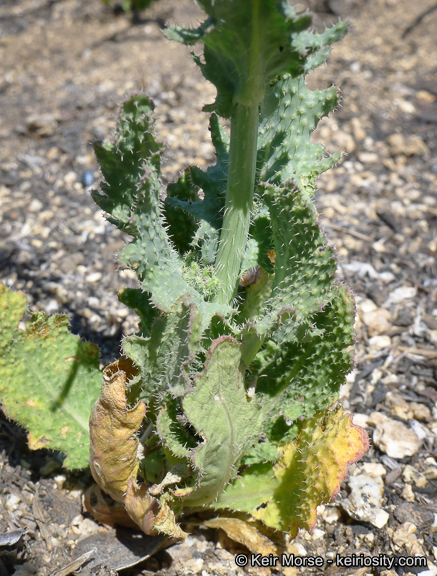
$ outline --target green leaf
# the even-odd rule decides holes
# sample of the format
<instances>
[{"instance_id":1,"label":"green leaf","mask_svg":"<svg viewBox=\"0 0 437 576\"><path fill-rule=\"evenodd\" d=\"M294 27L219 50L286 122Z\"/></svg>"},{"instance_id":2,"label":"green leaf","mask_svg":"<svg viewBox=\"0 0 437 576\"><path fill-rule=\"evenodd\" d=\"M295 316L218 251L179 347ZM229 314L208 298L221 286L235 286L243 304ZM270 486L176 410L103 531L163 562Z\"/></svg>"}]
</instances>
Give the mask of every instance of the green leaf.
<instances>
[{"instance_id":1,"label":"green leaf","mask_svg":"<svg viewBox=\"0 0 437 576\"><path fill-rule=\"evenodd\" d=\"M255 401L247 397L241 371L241 360L240 347L236 341L228 337L222 337L213 343L203 372L195 380L192 391L188 392L182 402L183 410L188 420L204 441L192 452L192 462L198 473L196 489L184 499L184 504L193 507L206 505L215 500L232 478L236 475L241 459L245 452L257 442L261 424L261 412Z\"/></svg>"},{"instance_id":2,"label":"green leaf","mask_svg":"<svg viewBox=\"0 0 437 576\"><path fill-rule=\"evenodd\" d=\"M285 74L274 86L272 92L276 103L274 112L261 120L259 130L258 151L259 181L279 185L289 180L293 180L301 191L309 197L315 192L314 180L340 160L340 154L327 155L323 145L311 143L310 138L321 118L328 115L339 104L339 91L335 86L323 91L312 91L307 88L303 77L295 78Z\"/></svg>"},{"instance_id":3,"label":"green leaf","mask_svg":"<svg viewBox=\"0 0 437 576\"><path fill-rule=\"evenodd\" d=\"M189 459L192 451L196 446L196 440L192 434L186 429L182 423L182 414L177 401L174 398L167 401L167 405L163 407L159 413L157 421L157 427L158 433L163 443L175 457Z\"/></svg>"},{"instance_id":4,"label":"green leaf","mask_svg":"<svg viewBox=\"0 0 437 576\"><path fill-rule=\"evenodd\" d=\"M215 164L205 171L193 166L187 168L177 182L168 186L168 194L166 200L166 214L170 227L170 232L173 238L177 239L184 233L185 237L184 243L178 242L178 246L187 250L188 246L201 248L201 254L204 265L212 264L215 259L218 245L219 233L222 222L222 213L224 208L228 166L229 162L229 140L223 128L220 124L217 116L213 114L210 120L210 130L217 159ZM201 189L203 193L203 198L198 194ZM197 222L197 226L193 227L193 220Z\"/></svg>"},{"instance_id":5,"label":"green leaf","mask_svg":"<svg viewBox=\"0 0 437 576\"><path fill-rule=\"evenodd\" d=\"M150 337L130 336L123 341L123 349L125 354L133 360L138 370L138 375L131 379L127 393L128 400L135 403L140 399L144 401L150 410L155 403L157 395L170 394L174 396L181 396L190 386L189 371L190 364L194 359L200 336L200 321L199 314L195 307L180 300L175 303L169 314L160 316L155 319Z\"/></svg>"},{"instance_id":6,"label":"green leaf","mask_svg":"<svg viewBox=\"0 0 437 576\"><path fill-rule=\"evenodd\" d=\"M275 277L272 292L263 312L256 324L259 333L264 334L271 330L285 310L295 317L295 322L300 322L309 314L321 308L329 299L329 292L336 272L336 260L333 249L329 246L318 225L314 207L295 186L290 183L281 188L270 185L264 185L263 198L269 208L275 252Z\"/></svg>"},{"instance_id":7,"label":"green leaf","mask_svg":"<svg viewBox=\"0 0 437 576\"><path fill-rule=\"evenodd\" d=\"M163 146L155 140L152 112L153 106L150 100L144 95L139 94L124 103L120 116L117 140L114 144L94 147L103 173L102 193L94 192L93 197L97 204L110 215L109 220L122 230L134 238L120 253L121 263L135 271L141 283L142 290L150 294L151 302L160 310L168 312L177 299L189 294L191 302L197 305L202 315L203 327L207 326L212 315L217 312L229 313L229 307L206 302L202 296L183 279L183 259L173 247L167 232L167 225L162 214L160 194L160 157Z\"/></svg>"},{"instance_id":8,"label":"green leaf","mask_svg":"<svg viewBox=\"0 0 437 576\"><path fill-rule=\"evenodd\" d=\"M321 34L315 34L307 30L312 23L309 14L297 15L296 11L284 0L253 0L242 2L238 0L227 0L216 2L209 0L198 0L200 4L210 17L196 30L186 30L176 27L171 27L165 31L168 38L190 45L200 40L204 43L204 61L195 56L194 58L206 79L212 82L217 88L217 98L214 104L204 108L210 111L215 111L221 116L230 117L236 105L241 104L245 106L259 105L269 93L270 86L278 76L287 73L294 77L302 75L324 62L329 52L329 45L340 39L346 33L346 24L340 23Z\"/></svg>"},{"instance_id":9,"label":"green leaf","mask_svg":"<svg viewBox=\"0 0 437 576\"><path fill-rule=\"evenodd\" d=\"M213 505L213 509L230 509L242 512L251 512L264 503L272 499L275 490L278 486L278 482L273 471L273 464L270 463L254 464L244 471L236 480L226 487L224 491Z\"/></svg>"},{"instance_id":10,"label":"green leaf","mask_svg":"<svg viewBox=\"0 0 437 576\"><path fill-rule=\"evenodd\" d=\"M47 448L63 452L67 457L63 465L70 469L87 467L89 457L89 440L88 421L91 410L99 395L102 377L99 367L98 348L90 343L84 343L77 337L68 332L69 321L67 316L55 315L48 318L42 313L34 314L24 327L21 323L27 307L25 294L10 291L0 283L0 395L4 410L7 416L17 421L29 431L28 441L31 449Z\"/></svg>"},{"instance_id":11,"label":"green leaf","mask_svg":"<svg viewBox=\"0 0 437 576\"><path fill-rule=\"evenodd\" d=\"M119 291L118 296L119 301L135 311L140 318L141 321L140 326L140 334L147 337L150 333L153 321L159 313L158 309L152 306L150 302L150 297L148 293L144 292L141 289L125 288Z\"/></svg>"},{"instance_id":12,"label":"green leaf","mask_svg":"<svg viewBox=\"0 0 437 576\"><path fill-rule=\"evenodd\" d=\"M171 28L166 36L191 45L194 39L204 41L204 63L198 58L194 58L204 76L217 87L217 98L215 103L205 109L216 111L221 116L230 117L236 105L241 104L245 106L258 105L262 102L270 84L279 74L290 72L295 76L303 73L307 54L297 51L291 40L294 35L309 27L311 23L309 15L297 16L294 10L284 0L253 0L245 2L238 0L227 0L219 2L200 0L199 3L209 15L208 25L204 25L195 31L185 31L179 28Z\"/></svg>"},{"instance_id":13,"label":"green leaf","mask_svg":"<svg viewBox=\"0 0 437 576\"><path fill-rule=\"evenodd\" d=\"M271 439L278 435L278 419L288 424L284 426L283 433L287 434L292 423L301 417L310 417L317 411L324 409L337 399L340 386L344 383L346 375L351 371L354 345L354 330L353 326L355 311L353 296L345 286L334 285L332 292L332 300L320 311L310 317L310 323L297 325L292 323L294 330L294 338L281 339L280 332L275 333L258 356L252 367L256 371L257 381L256 391L266 397L265 409L271 410L269 429L264 430Z\"/></svg>"}]
</instances>

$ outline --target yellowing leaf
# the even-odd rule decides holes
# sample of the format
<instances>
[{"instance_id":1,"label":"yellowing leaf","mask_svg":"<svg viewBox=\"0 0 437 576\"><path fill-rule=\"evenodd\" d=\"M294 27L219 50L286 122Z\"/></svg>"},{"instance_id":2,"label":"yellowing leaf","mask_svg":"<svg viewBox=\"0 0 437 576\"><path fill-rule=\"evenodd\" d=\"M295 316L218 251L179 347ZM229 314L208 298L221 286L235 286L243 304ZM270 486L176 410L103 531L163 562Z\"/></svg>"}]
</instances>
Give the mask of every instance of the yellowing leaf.
<instances>
[{"instance_id":1,"label":"yellowing leaf","mask_svg":"<svg viewBox=\"0 0 437 576\"><path fill-rule=\"evenodd\" d=\"M369 447L366 431L352 423L352 415L343 413L342 407L333 410L320 413L305 421L297 438L282 449L282 456L274 468L274 474L278 483L268 504L253 512L254 517L261 520L267 525L275 528L289 531L291 537L295 536L300 527L311 531L317 519L317 506L329 502L335 498L347 473L347 467L361 458Z\"/></svg>"},{"instance_id":2,"label":"yellowing leaf","mask_svg":"<svg viewBox=\"0 0 437 576\"><path fill-rule=\"evenodd\" d=\"M173 497L169 494L165 494L159 498L155 497L150 494L148 486L144 483L139 486L133 478L128 483L125 501L125 506L129 515L140 527L145 534L152 536L163 534L167 535L176 541L185 540L186 534L176 522L176 518L173 509Z\"/></svg>"},{"instance_id":3,"label":"yellowing leaf","mask_svg":"<svg viewBox=\"0 0 437 576\"><path fill-rule=\"evenodd\" d=\"M69 320L67 316L55 315L48 317L40 312L32 316L24 325L22 320L27 308L26 296L21 292L13 292L0 283L0 396L3 410L7 416L15 420L28 430L29 448L33 450L44 448L61 451L66 454L65 467L70 469L87 467L89 454L88 420L91 409L99 394L101 375L99 368L99 354L96 346L82 341L76 336L68 332Z\"/></svg>"},{"instance_id":4,"label":"yellowing leaf","mask_svg":"<svg viewBox=\"0 0 437 576\"><path fill-rule=\"evenodd\" d=\"M244 546L254 553L268 556L269 554L278 555L280 551L271 539L266 536L259 531L256 526L238 518L228 517L217 517L206 521L201 524L211 528L219 528L223 530L228 537Z\"/></svg>"}]
</instances>

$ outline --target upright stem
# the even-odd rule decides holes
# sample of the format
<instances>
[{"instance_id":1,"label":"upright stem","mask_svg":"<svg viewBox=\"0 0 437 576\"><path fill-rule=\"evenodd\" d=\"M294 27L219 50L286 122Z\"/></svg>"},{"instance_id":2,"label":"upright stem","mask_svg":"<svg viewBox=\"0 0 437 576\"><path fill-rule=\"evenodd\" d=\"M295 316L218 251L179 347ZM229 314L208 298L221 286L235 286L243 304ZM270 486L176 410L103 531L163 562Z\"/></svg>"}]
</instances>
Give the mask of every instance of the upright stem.
<instances>
[{"instance_id":1,"label":"upright stem","mask_svg":"<svg viewBox=\"0 0 437 576\"><path fill-rule=\"evenodd\" d=\"M215 301L222 304L230 304L237 293L239 276L247 242L250 222L250 213L253 201L257 152L257 141L259 118L259 107L257 103L250 106L238 104L236 110L231 119L230 156L225 209L215 269L220 285Z\"/></svg>"}]
</instances>

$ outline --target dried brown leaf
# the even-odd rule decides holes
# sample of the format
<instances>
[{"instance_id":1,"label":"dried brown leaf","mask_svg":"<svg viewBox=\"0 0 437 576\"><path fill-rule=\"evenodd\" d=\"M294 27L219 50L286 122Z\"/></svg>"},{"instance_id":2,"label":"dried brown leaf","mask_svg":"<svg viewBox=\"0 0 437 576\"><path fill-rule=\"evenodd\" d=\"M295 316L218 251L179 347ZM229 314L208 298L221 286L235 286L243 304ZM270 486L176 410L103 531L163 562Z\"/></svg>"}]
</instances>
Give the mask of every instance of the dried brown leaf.
<instances>
[{"instance_id":1,"label":"dried brown leaf","mask_svg":"<svg viewBox=\"0 0 437 576\"><path fill-rule=\"evenodd\" d=\"M135 373L135 368L130 360L122 358L109 365L104 371L103 382L100 396L94 407L90 419L90 466L93 477L102 489L118 502L123 502L129 478L135 478L138 470L140 460L138 455L139 441L136 435L141 426L146 410L145 402L138 402L136 406L131 409L127 408L125 389L126 383Z\"/></svg>"}]
</instances>

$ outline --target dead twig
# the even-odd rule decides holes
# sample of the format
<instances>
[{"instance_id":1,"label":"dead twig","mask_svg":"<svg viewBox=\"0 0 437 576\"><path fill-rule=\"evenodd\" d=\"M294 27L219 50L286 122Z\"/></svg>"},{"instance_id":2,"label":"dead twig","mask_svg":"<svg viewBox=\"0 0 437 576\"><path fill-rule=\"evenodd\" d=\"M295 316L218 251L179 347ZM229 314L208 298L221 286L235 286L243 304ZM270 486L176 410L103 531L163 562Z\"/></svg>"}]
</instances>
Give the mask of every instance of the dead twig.
<instances>
[{"instance_id":1,"label":"dead twig","mask_svg":"<svg viewBox=\"0 0 437 576\"><path fill-rule=\"evenodd\" d=\"M430 14L435 10L437 10L437 3L426 10L415 19L404 31L402 35L402 38L404 38L417 26Z\"/></svg>"},{"instance_id":2,"label":"dead twig","mask_svg":"<svg viewBox=\"0 0 437 576\"><path fill-rule=\"evenodd\" d=\"M67 576L73 572L77 571L81 566L87 562L95 557L97 552L97 548L93 547L88 551L69 563L61 569L58 570L52 573L51 576Z\"/></svg>"}]
</instances>

